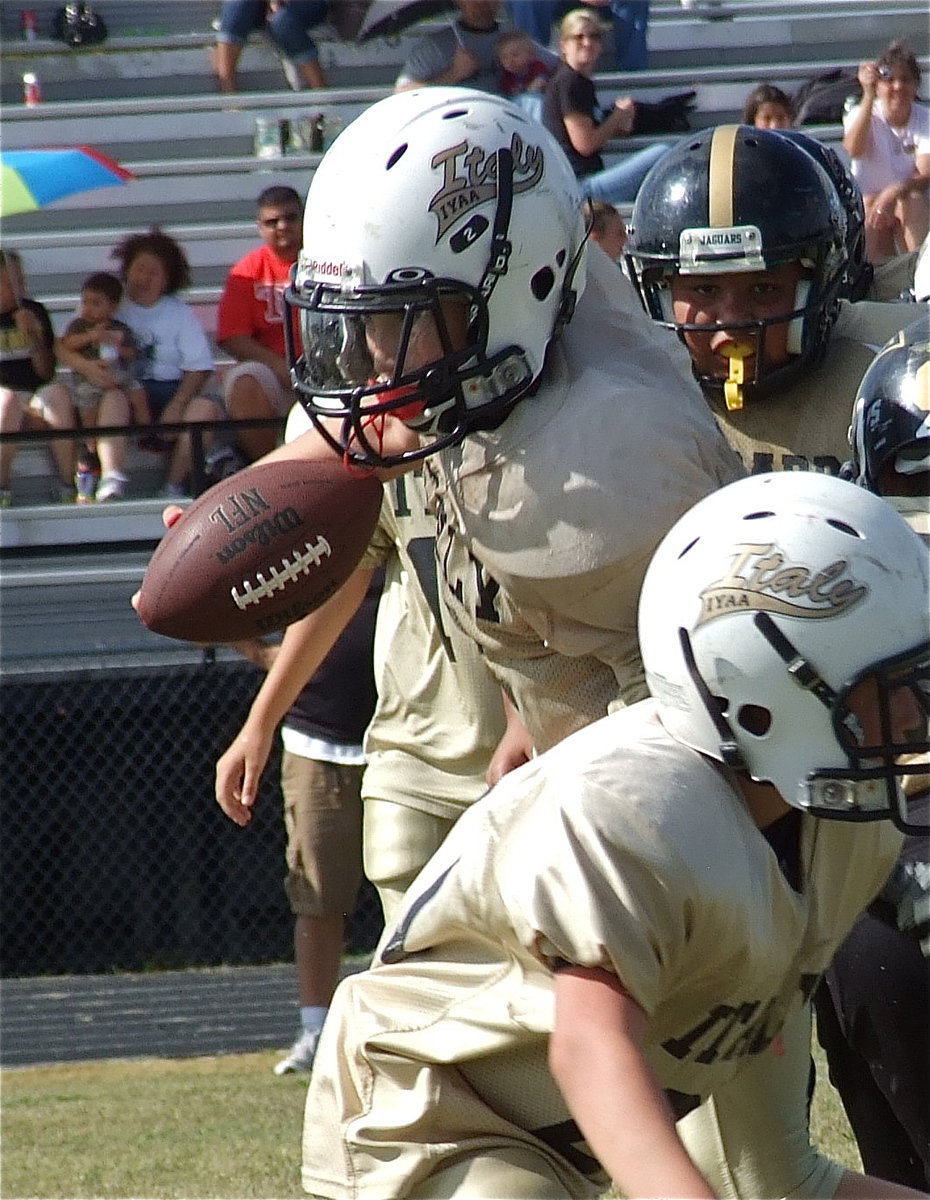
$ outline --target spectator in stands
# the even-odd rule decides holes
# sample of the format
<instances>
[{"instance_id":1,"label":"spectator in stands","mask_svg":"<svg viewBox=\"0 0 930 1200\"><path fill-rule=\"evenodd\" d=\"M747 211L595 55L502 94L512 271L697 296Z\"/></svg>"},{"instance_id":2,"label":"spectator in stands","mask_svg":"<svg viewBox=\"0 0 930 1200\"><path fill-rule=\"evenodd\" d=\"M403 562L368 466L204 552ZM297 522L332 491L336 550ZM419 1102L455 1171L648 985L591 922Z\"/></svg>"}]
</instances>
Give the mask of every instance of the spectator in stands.
<instances>
[{"instance_id":1,"label":"spectator in stands","mask_svg":"<svg viewBox=\"0 0 930 1200\"><path fill-rule=\"evenodd\" d=\"M500 67L497 90L506 97L515 99L528 94L541 95L554 69L551 63L539 57L537 45L529 35L520 29L504 31L497 40L496 51Z\"/></svg>"},{"instance_id":2,"label":"spectator in stands","mask_svg":"<svg viewBox=\"0 0 930 1200\"><path fill-rule=\"evenodd\" d=\"M328 87L316 45L307 30L327 18L328 3L319 0L227 0L221 6L214 55L214 67L221 89L225 94L238 92L237 65L251 32L263 28L283 55L289 80L294 88L322 89Z\"/></svg>"},{"instance_id":3,"label":"spectator in stands","mask_svg":"<svg viewBox=\"0 0 930 1200\"><path fill-rule=\"evenodd\" d=\"M294 919L294 945L301 1027L290 1051L273 1067L276 1075L310 1070L328 1007L340 975L346 915L354 910L362 875L362 808L361 787L365 761L362 740L376 703L373 657L374 629L381 583L379 575L360 601L360 607L306 683L284 717L281 728L282 752L280 776L287 836L285 889ZM256 640L234 644L244 656L268 671L278 656L279 646Z\"/></svg>"},{"instance_id":4,"label":"spectator in stands","mask_svg":"<svg viewBox=\"0 0 930 1200\"><path fill-rule=\"evenodd\" d=\"M257 199L257 224L262 243L239 260L229 272L219 306L216 341L221 350L236 360L236 365L225 373L223 386L224 402L229 416L234 419L285 417L294 402L284 339L284 292L290 281L290 272L302 245L302 201L293 187L274 186L264 189ZM249 463L273 449L278 440L275 428L240 431L236 440Z\"/></svg>"},{"instance_id":5,"label":"spectator in stands","mask_svg":"<svg viewBox=\"0 0 930 1200\"><path fill-rule=\"evenodd\" d=\"M213 357L207 337L192 309L176 295L190 283L190 267L183 249L172 237L155 228L146 233L127 236L111 253L120 263L125 295L116 315L131 328L139 348L137 377L147 399L150 420L157 425L221 420L225 415L219 400L201 393L213 373ZM187 495L192 450L190 436L156 432L146 443L146 448L171 454L164 493L171 498ZM212 447L214 436L206 433L203 446Z\"/></svg>"},{"instance_id":6,"label":"spectator in stands","mask_svg":"<svg viewBox=\"0 0 930 1200\"><path fill-rule=\"evenodd\" d=\"M747 96L742 115L742 124L768 129L790 129L794 122L795 113L793 101L783 90L774 85L760 82Z\"/></svg>"},{"instance_id":7,"label":"spectator in stands","mask_svg":"<svg viewBox=\"0 0 930 1200\"><path fill-rule=\"evenodd\" d=\"M425 35L415 43L395 84L395 90L400 91L428 85L464 85L492 92L498 91L500 68L497 57L497 45L501 31L498 19L500 4L497 0L456 0L457 18L446 28ZM558 61L557 55L537 45L535 55L554 69Z\"/></svg>"},{"instance_id":8,"label":"spectator in stands","mask_svg":"<svg viewBox=\"0 0 930 1200\"><path fill-rule=\"evenodd\" d=\"M44 306L26 296L26 281L19 256L13 251L0 251L0 432L7 433L30 429L71 429L76 427L75 411L68 398L47 388L55 373L54 334L49 314ZM64 502L74 501L74 443L68 439L56 439L50 443L59 479L58 499ZM8 507L12 501L11 480L12 466L18 447L15 442L2 442L0 446L0 507Z\"/></svg>"},{"instance_id":9,"label":"spectator in stands","mask_svg":"<svg viewBox=\"0 0 930 1200\"><path fill-rule=\"evenodd\" d=\"M606 115L600 107L592 79L602 48L604 29L598 17L589 9L578 8L567 14L560 23L560 46L563 60L547 87L544 98L543 122L565 151L579 181L584 196L615 204L634 201L639 186L652 166L668 150L665 144L657 144L623 155L621 162L606 168L600 152L610 140L627 136L632 132L635 115L635 101L629 96L618 97Z\"/></svg>"},{"instance_id":10,"label":"spectator in stands","mask_svg":"<svg viewBox=\"0 0 930 1200\"><path fill-rule=\"evenodd\" d=\"M55 343L56 356L60 364L71 369L71 385L61 382L50 383L48 392L63 393L64 403L73 403L79 412L80 425L86 432L98 426L121 426L149 421L145 392L132 381L132 371L137 355L136 341L131 329L115 317L123 296L123 285L116 276L107 272L95 272L86 278L82 286L79 312ZM129 481L124 469L126 450L126 437L108 437L86 443L100 456L101 476L96 492L98 502L123 498Z\"/></svg>"},{"instance_id":11,"label":"spectator in stands","mask_svg":"<svg viewBox=\"0 0 930 1200\"><path fill-rule=\"evenodd\" d=\"M612 25L615 56L613 70L630 71L646 69L648 65L647 32L650 6L648 0L587 0L583 7L609 10ZM514 24L543 45L549 45L552 23L561 19L576 3L553 0L511 0L508 6Z\"/></svg>"},{"instance_id":12,"label":"spectator in stands","mask_svg":"<svg viewBox=\"0 0 930 1200\"><path fill-rule=\"evenodd\" d=\"M863 193L866 211L866 252L869 260L878 265L897 253L918 250L930 227L930 108L916 101L921 71L915 55L902 42L894 42L874 61L862 61L857 72L863 100L845 116L843 144L852 161L852 172Z\"/></svg>"},{"instance_id":13,"label":"spectator in stands","mask_svg":"<svg viewBox=\"0 0 930 1200\"><path fill-rule=\"evenodd\" d=\"M586 224L590 231L590 239L600 245L601 249L614 261L619 263L626 243L627 233L626 226L622 216L616 207L603 201L589 199L584 201L583 210Z\"/></svg>"}]
</instances>

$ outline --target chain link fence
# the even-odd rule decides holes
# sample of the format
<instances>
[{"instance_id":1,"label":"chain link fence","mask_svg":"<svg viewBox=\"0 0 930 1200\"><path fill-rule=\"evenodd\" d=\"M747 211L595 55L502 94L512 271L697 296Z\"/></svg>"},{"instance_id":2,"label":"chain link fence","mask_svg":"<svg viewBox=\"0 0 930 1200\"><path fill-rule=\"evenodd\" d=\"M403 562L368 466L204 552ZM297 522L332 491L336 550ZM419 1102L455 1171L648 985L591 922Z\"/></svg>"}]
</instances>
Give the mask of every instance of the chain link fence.
<instances>
[{"instance_id":1,"label":"chain link fence","mask_svg":"<svg viewBox=\"0 0 930 1200\"><path fill-rule=\"evenodd\" d=\"M205 654L201 664L6 675L0 687L4 758L1 805L0 869L2 873L0 971L6 976L135 970L273 962L292 958L293 921L283 891L284 841L278 748L266 769L256 815L248 828L240 830L223 815L213 799L213 765L240 726L260 682L260 673L248 664L223 662ZM372 950L382 928L378 895L366 881L347 924L347 952Z\"/></svg>"}]
</instances>

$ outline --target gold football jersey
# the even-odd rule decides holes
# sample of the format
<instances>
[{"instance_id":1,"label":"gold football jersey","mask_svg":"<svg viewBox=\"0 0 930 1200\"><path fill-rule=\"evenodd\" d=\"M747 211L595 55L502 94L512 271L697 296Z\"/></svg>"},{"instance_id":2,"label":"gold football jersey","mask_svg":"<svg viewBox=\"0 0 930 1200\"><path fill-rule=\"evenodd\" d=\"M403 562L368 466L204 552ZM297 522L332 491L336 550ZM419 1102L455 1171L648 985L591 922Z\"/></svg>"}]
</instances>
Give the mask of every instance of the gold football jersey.
<instances>
[{"instance_id":1,"label":"gold football jersey","mask_svg":"<svg viewBox=\"0 0 930 1200\"><path fill-rule=\"evenodd\" d=\"M384 799L452 820L487 790L484 772L505 727L501 689L482 659L477 645L463 634L446 612L438 581L435 550L436 519L427 502L419 470L385 485L381 514L372 542L360 566L385 566L385 583L377 615L374 654L377 706L364 741L368 762L362 790L366 798Z\"/></svg>"},{"instance_id":2,"label":"gold football jersey","mask_svg":"<svg viewBox=\"0 0 930 1200\"><path fill-rule=\"evenodd\" d=\"M529 1145L560 1172L568 1195L582 1196L604 1181L547 1068L547 1045L554 1018L552 973L563 963L601 967L615 973L649 1018L644 1052L681 1118L719 1088L738 1089L741 1072L751 1066L751 1097L757 1103L766 1061L775 1061L779 1032L798 1018L814 985L856 916L882 886L902 841L891 824L826 821L798 814L801 888L794 890L725 769L668 737L648 700L598 721L505 778L491 794L464 814L412 887L370 970L341 984L321 1041L307 1098L303 1176L307 1191L332 1198L400 1196L442 1164L492 1145ZM743 1146L770 1195L787 1196L815 1171L816 1154L796 1132L806 1120L792 1077L783 1089L787 1111L766 1107L767 1137L781 1152L769 1156L766 1146Z\"/></svg>"},{"instance_id":3,"label":"gold football jersey","mask_svg":"<svg viewBox=\"0 0 930 1200\"><path fill-rule=\"evenodd\" d=\"M783 470L813 470L835 475L851 454L848 433L853 406L861 378L879 350L891 336L928 311L926 305L894 304L863 301L855 303L843 302L823 359L781 392L748 400L741 410L728 411L722 399L712 398L711 407L726 438L751 474Z\"/></svg>"}]
</instances>

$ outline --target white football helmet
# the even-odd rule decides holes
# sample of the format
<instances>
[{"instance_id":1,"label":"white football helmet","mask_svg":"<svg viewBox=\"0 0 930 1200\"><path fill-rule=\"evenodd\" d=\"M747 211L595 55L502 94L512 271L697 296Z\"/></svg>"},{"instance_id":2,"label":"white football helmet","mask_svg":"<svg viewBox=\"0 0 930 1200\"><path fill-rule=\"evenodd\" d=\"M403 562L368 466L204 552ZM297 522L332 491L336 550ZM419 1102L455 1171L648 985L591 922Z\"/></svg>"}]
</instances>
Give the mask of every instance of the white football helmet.
<instances>
[{"instance_id":1,"label":"white football helmet","mask_svg":"<svg viewBox=\"0 0 930 1200\"><path fill-rule=\"evenodd\" d=\"M898 778L930 770L899 759L928 749L929 555L905 521L884 500L848 482L812 471L751 476L712 493L681 518L658 547L646 575L640 601L639 636L648 683L668 732L679 741L775 787L788 804L819 816L856 820L888 818L906 832L926 832L910 819ZM902 710L912 730L900 731Z\"/></svg>"},{"instance_id":2,"label":"white football helmet","mask_svg":"<svg viewBox=\"0 0 930 1200\"><path fill-rule=\"evenodd\" d=\"M297 312L296 331L286 321L292 377L299 398L332 446L356 461L380 465L422 457L461 440L470 430L495 426L540 375L549 343L570 316L583 283L584 227L579 189L564 154L550 134L521 109L499 97L470 89L434 87L396 94L371 106L339 135L317 169L306 200L303 247L286 301ZM380 414L397 414L427 438L420 450L394 458L383 454L379 444ZM372 339L388 332L391 342L387 368L373 356ZM417 342L440 346L429 362L418 359ZM342 419L341 435L333 433L333 417Z\"/></svg>"}]
</instances>

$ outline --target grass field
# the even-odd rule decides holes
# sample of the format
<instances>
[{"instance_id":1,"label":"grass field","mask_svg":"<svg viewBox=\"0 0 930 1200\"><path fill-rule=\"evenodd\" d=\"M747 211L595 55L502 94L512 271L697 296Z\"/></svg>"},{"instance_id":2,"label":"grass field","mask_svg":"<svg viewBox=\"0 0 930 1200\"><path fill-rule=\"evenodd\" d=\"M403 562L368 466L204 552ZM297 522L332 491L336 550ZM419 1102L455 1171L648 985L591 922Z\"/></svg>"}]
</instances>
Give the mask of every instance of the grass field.
<instances>
[{"instance_id":1,"label":"grass field","mask_svg":"<svg viewBox=\"0 0 930 1200\"><path fill-rule=\"evenodd\" d=\"M271 1070L277 1054L268 1052L224 1057L96 1062L3 1071L2 1076L2 1165L0 1196L10 1200L28 1197L105 1198L300 1198L299 1142L307 1077L275 1077ZM813 1124L815 1140L833 1157L850 1166L859 1166L856 1150L835 1093L822 1081L815 1097ZM818 1075L824 1082L827 1075L818 1049Z\"/></svg>"}]
</instances>

